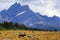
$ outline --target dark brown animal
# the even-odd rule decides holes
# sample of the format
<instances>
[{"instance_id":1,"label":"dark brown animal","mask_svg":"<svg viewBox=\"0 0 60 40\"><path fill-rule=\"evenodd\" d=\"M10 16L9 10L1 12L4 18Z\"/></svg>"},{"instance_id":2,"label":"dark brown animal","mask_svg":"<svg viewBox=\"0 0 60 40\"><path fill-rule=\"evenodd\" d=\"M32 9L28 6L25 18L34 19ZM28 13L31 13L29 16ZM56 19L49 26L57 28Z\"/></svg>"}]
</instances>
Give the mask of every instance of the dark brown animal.
<instances>
[{"instance_id":1,"label":"dark brown animal","mask_svg":"<svg viewBox=\"0 0 60 40\"><path fill-rule=\"evenodd\" d=\"M24 34L19 34L19 39L21 37L25 37L26 36L25 32Z\"/></svg>"}]
</instances>

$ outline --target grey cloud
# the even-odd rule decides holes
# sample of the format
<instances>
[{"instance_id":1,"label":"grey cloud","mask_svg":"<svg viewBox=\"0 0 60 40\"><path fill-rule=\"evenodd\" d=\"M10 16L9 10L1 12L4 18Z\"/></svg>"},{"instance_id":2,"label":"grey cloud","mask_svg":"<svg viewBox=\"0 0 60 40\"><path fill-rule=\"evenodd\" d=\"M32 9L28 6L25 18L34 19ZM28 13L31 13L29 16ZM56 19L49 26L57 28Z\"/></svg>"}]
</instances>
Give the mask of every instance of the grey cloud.
<instances>
[{"instance_id":1,"label":"grey cloud","mask_svg":"<svg viewBox=\"0 0 60 40\"><path fill-rule=\"evenodd\" d=\"M59 9L60 7L60 0L53 0L52 2L54 3L54 7L57 9Z\"/></svg>"},{"instance_id":2,"label":"grey cloud","mask_svg":"<svg viewBox=\"0 0 60 40\"><path fill-rule=\"evenodd\" d=\"M37 0L20 0L24 2L36 1Z\"/></svg>"},{"instance_id":3,"label":"grey cloud","mask_svg":"<svg viewBox=\"0 0 60 40\"><path fill-rule=\"evenodd\" d=\"M11 2L15 2L17 0L0 0L0 3L6 3Z\"/></svg>"},{"instance_id":4,"label":"grey cloud","mask_svg":"<svg viewBox=\"0 0 60 40\"><path fill-rule=\"evenodd\" d=\"M21 4L29 5L30 8L31 8L31 10L34 10L34 11L36 10L37 12L39 12L39 13L42 12L41 14L46 14L46 15L50 15L51 16L51 15L55 15L56 14L57 16L60 16L59 13L60 13L59 9L60 10L60 0L0 0L0 9L5 9L9 7L14 3L17 2L21 3ZM1 6L1 5L3 5ZM58 10L56 11L56 10ZM52 13L54 13L52 14ZM51 2L50 1L51 1ZM2 7L3 6L3 7ZM59 12L58 11L59 11Z\"/></svg>"}]
</instances>

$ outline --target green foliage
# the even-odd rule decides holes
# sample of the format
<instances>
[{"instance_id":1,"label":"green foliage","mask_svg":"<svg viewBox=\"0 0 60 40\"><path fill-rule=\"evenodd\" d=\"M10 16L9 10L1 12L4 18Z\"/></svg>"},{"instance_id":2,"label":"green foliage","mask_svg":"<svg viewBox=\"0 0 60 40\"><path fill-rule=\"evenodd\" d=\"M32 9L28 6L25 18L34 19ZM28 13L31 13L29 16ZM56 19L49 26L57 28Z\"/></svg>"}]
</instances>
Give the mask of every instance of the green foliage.
<instances>
[{"instance_id":1,"label":"green foliage","mask_svg":"<svg viewBox=\"0 0 60 40\"><path fill-rule=\"evenodd\" d=\"M0 24L0 30L29 30L29 28L22 24L21 25L17 23L9 22L3 22L1 23Z\"/></svg>"},{"instance_id":2,"label":"green foliage","mask_svg":"<svg viewBox=\"0 0 60 40\"><path fill-rule=\"evenodd\" d=\"M38 29L26 27L25 25L21 24L21 25L17 23L9 22L5 22L5 21L1 23L0 24L0 30L31 30L42 31L58 31L55 29L56 30L52 30L44 29L46 30L42 29Z\"/></svg>"}]
</instances>

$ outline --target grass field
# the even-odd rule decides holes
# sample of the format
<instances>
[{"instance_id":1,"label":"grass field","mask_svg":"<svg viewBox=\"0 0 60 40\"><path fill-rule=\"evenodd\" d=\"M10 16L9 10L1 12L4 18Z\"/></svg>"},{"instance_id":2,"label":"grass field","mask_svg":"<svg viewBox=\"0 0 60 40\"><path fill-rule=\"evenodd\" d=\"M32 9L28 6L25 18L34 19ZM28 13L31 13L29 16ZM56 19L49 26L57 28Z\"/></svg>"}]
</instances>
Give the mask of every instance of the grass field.
<instances>
[{"instance_id":1,"label":"grass field","mask_svg":"<svg viewBox=\"0 0 60 40\"><path fill-rule=\"evenodd\" d=\"M53 32L41 31L33 31L21 30L9 30L7 31L0 31L0 40L60 40L60 32ZM19 36L22 34L23 34L23 33L27 35L23 36Z\"/></svg>"}]
</instances>

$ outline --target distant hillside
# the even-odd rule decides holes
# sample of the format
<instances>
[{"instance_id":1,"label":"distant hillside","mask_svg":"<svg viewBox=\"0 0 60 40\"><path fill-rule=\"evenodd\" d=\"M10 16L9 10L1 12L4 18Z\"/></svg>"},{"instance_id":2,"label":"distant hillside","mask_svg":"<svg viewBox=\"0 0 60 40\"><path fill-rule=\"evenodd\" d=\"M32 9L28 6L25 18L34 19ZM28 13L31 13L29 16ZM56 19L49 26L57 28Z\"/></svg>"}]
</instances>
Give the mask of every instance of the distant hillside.
<instances>
[{"instance_id":1,"label":"distant hillside","mask_svg":"<svg viewBox=\"0 0 60 40\"><path fill-rule=\"evenodd\" d=\"M12 22L20 24L23 24L27 26L28 27L36 29L42 29L47 30L45 29L52 30L56 30L54 29L59 30L60 30L60 21L59 23L60 19L60 18L56 16L50 17L41 15L40 13L36 13L31 10L28 5L21 6L19 3L15 3L7 10L5 9L0 12L0 18L1 16L0 21L0 22L7 21L8 22Z\"/></svg>"},{"instance_id":2,"label":"distant hillside","mask_svg":"<svg viewBox=\"0 0 60 40\"><path fill-rule=\"evenodd\" d=\"M49 30L47 29L43 30L45 29L40 29L32 28L28 27L23 24L19 25L21 24L10 22L5 22L7 21L0 23L0 30L31 30L42 31L58 31L56 29L54 30Z\"/></svg>"}]
</instances>

